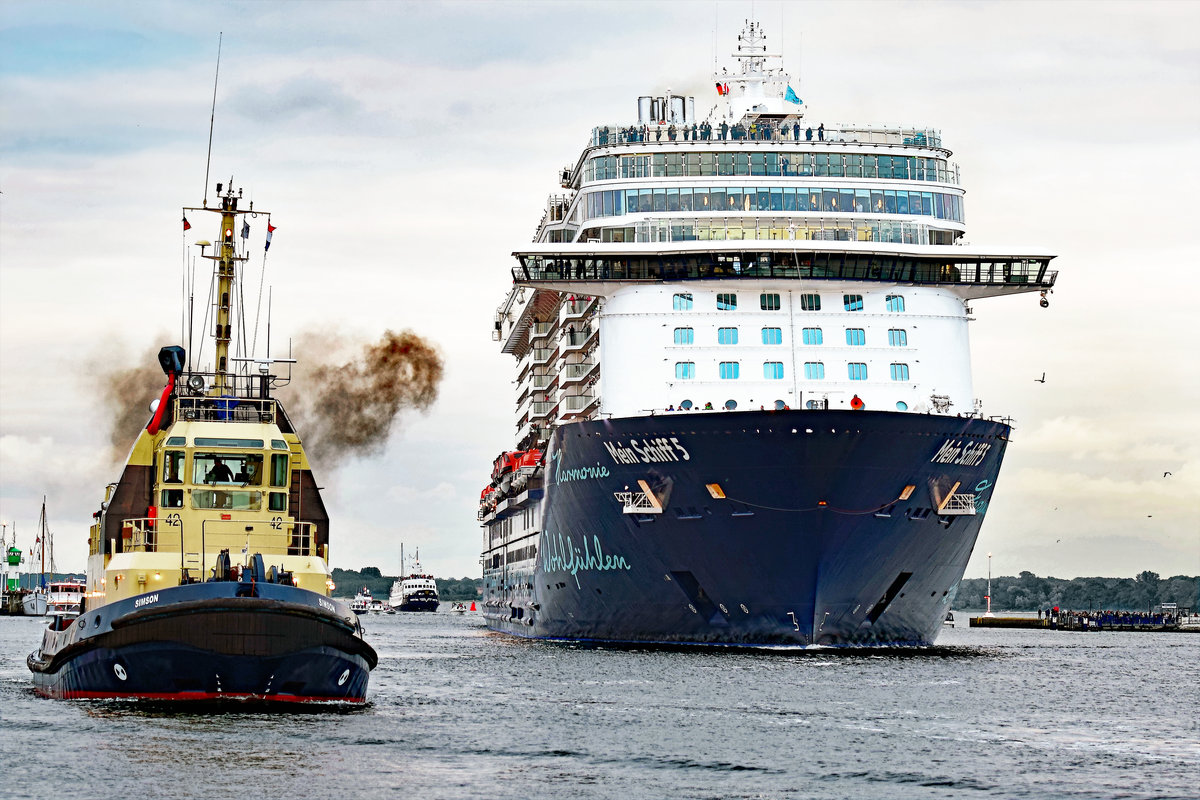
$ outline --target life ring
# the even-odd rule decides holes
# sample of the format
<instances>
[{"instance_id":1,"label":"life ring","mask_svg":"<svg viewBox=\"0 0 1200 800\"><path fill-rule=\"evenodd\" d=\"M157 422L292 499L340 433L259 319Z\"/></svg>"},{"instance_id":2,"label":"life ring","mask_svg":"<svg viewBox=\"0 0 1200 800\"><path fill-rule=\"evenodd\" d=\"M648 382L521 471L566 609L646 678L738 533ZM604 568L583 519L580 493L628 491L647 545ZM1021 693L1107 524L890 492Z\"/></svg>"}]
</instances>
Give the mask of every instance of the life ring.
<instances>
[{"instance_id":1,"label":"life ring","mask_svg":"<svg viewBox=\"0 0 1200 800\"><path fill-rule=\"evenodd\" d=\"M861 398L856 394L852 398L850 403L852 410L862 410L865 406L865 405Z\"/></svg>"}]
</instances>

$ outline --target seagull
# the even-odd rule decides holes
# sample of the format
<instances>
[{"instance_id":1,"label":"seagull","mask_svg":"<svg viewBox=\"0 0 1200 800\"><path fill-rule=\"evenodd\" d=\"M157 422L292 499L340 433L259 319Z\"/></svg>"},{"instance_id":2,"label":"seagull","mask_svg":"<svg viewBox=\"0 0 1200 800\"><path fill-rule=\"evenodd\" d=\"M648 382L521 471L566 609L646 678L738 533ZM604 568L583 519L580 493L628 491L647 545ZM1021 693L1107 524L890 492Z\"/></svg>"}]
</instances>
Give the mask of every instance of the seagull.
<instances>
[{"instance_id":1,"label":"seagull","mask_svg":"<svg viewBox=\"0 0 1200 800\"><path fill-rule=\"evenodd\" d=\"M1042 377L1038 379L1034 379L1036 383L1037 382L1045 384L1045 373L1044 371Z\"/></svg>"},{"instance_id":2,"label":"seagull","mask_svg":"<svg viewBox=\"0 0 1200 800\"><path fill-rule=\"evenodd\" d=\"M1164 471L1163 477L1167 477L1172 475L1172 473L1168 471L1166 471L1165 473Z\"/></svg>"}]
</instances>

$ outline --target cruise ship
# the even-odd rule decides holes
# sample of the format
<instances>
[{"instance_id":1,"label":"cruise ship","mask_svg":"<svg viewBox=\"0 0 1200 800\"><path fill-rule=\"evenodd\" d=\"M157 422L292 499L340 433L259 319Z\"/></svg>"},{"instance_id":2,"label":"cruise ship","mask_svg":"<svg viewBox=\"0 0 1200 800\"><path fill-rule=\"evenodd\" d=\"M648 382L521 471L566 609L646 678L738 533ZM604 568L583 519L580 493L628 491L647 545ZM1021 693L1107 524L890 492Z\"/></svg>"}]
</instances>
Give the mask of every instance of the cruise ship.
<instances>
[{"instance_id":1,"label":"cruise ship","mask_svg":"<svg viewBox=\"0 0 1200 800\"><path fill-rule=\"evenodd\" d=\"M936 640L992 499L1012 420L986 413L973 392L968 331L974 304L991 297L1030 292L1044 307L1057 276L1046 250L967 245L961 174L938 130L826 123L810 114L758 23L747 21L728 65L714 74L710 99L665 93L638 97L636 122L596 125L575 162L562 170L532 243L513 254L513 286L495 314L493 338L515 362L516 406L514 448L498 455L480 499L485 618L492 629L523 637L578 641L747 646L925 645Z\"/></svg>"}]
</instances>

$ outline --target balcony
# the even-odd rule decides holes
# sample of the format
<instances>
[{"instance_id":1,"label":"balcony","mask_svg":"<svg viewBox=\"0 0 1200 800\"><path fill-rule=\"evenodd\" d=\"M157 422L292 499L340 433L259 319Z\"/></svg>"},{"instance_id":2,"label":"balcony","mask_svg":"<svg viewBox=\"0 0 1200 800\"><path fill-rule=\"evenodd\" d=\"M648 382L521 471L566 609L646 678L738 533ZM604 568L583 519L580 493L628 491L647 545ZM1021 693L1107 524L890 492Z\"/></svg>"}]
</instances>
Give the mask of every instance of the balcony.
<instances>
[{"instance_id":1,"label":"balcony","mask_svg":"<svg viewBox=\"0 0 1200 800\"><path fill-rule=\"evenodd\" d=\"M562 421L577 417L586 417L599 406L599 398L588 392L561 397L558 406L558 421Z\"/></svg>"},{"instance_id":2,"label":"balcony","mask_svg":"<svg viewBox=\"0 0 1200 800\"><path fill-rule=\"evenodd\" d=\"M540 322L534 323L531 327L531 339L535 344L539 340L546 339L553 336L557 328L557 321L551 322Z\"/></svg>"},{"instance_id":3,"label":"balcony","mask_svg":"<svg viewBox=\"0 0 1200 800\"><path fill-rule=\"evenodd\" d=\"M597 364L588 361L567 364L561 371L561 377L560 381L563 388L584 382L588 380L597 373Z\"/></svg>"},{"instance_id":4,"label":"balcony","mask_svg":"<svg viewBox=\"0 0 1200 800\"><path fill-rule=\"evenodd\" d=\"M581 319L589 313L594 307L597 301L596 297L569 299L565 305L565 311L564 322L569 322Z\"/></svg>"},{"instance_id":5,"label":"balcony","mask_svg":"<svg viewBox=\"0 0 1200 800\"><path fill-rule=\"evenodd\" d=\"M548 401L536 401L531 404L530 411L530 421L548 420L554 413L558 405L557 403Z\"/></svg>"},{"instance_id":6,"label":"balcony","mask_svg":"<svg viewBox=\"0 0 1200 800\"><path fill-rule=\"evenodd\" d=\"M574 331L569 328L563 339L562 353L565 355L582 350L591 346L598 338L598 333L596 328L592 327L585 327L578 331Z\"/></svg>"}]
</instances>

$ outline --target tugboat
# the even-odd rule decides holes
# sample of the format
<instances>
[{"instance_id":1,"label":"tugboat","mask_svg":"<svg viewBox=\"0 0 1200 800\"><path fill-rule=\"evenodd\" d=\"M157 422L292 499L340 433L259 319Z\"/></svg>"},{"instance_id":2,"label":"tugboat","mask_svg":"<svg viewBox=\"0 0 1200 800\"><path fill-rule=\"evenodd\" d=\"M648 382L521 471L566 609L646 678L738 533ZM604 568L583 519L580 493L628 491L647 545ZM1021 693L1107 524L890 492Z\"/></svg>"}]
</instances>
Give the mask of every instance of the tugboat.
<instances>
[{"instance_id":1,"label":"tugboat","mask_svg":"<svg viewBox=\"0 0 1200 800\"><path fill-rule=\"evenodd\" d=\"M184 208L188 212L214 212L220 219L217 244L196 242L214 266L214 371L192 370L183 347L164 346L157 357L167 379L147 425L138 435L118 481L109 485L90 530L86 586L80 613L55 615L28 663L37 693L54 699L115 698L164 701L249 701L271 705L309 701L364 703L376 655L349 605L330 596L334 587L329 570L329 520L300 437L272 389L283 382L270 372L274 360L231 357L236 312L235 278L243 262L251 218L266 216L270 242L269 213L240 205L242 194L217 182L218 207Z\"/></svg>"}]
</instances>

